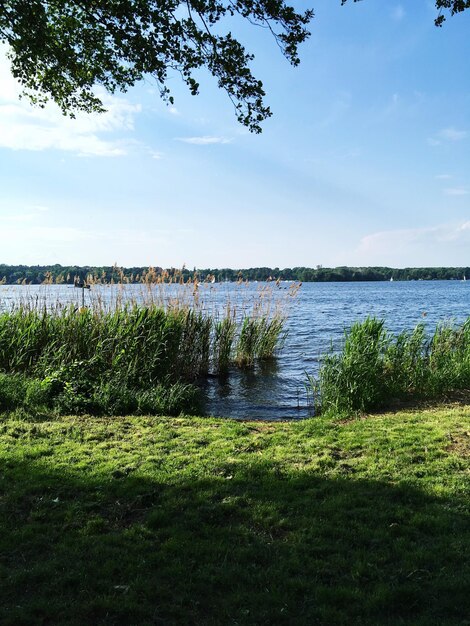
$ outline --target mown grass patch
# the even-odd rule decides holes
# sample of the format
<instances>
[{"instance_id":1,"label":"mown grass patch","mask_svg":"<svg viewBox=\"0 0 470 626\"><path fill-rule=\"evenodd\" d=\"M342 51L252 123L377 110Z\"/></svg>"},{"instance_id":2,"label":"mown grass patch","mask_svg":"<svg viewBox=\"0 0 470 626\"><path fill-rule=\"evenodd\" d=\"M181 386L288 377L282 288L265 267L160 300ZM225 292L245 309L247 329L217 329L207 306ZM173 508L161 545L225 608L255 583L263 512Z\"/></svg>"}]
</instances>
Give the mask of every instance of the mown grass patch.
<instances>
[{"instance_id":1,"label":"mown grass patch","mask_svg":"<svg viewBox=\"0 0 470 626\"><path fill-rule=\"evenodd\" d=\"M26 422L7 415L0 421L0 542L2 591L1 624L367 624L449 625L466 623L469 613L469 465L463 444L468 436L470 408L456 408L380 415L346 422L318 418L299 423L269 423L189 418L113 418L67 417L51 421Z\"/></svg>"}]
</instances>

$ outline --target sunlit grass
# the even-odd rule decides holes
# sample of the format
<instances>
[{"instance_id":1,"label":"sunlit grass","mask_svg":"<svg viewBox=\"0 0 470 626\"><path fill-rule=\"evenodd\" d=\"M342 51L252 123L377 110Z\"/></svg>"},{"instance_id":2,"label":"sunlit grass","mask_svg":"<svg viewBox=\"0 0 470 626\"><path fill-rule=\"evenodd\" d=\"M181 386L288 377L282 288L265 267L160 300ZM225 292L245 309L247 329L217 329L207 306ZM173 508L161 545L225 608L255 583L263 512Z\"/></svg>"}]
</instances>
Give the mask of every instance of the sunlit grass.
<instances>
[{"instance_id":1,"label":"sunlit grass","mask_svg":"<svg viewBox=\"0 0 470 626\"><path fill-rule=\"evenodd\" d=\"M465 624L470 612L468 547L470 540L468 461L470 452L469 409L460 407L418 412L412 411L341 421L319 417L299 423L269 423L187 418L114 418L66 417L51 421L26 422L14 416L0 418L0 564L1 586L0 622L6 626L22 624L136 624L275 625L348 624L372 626L454 626Z\"/></svg>"}]
</instances>

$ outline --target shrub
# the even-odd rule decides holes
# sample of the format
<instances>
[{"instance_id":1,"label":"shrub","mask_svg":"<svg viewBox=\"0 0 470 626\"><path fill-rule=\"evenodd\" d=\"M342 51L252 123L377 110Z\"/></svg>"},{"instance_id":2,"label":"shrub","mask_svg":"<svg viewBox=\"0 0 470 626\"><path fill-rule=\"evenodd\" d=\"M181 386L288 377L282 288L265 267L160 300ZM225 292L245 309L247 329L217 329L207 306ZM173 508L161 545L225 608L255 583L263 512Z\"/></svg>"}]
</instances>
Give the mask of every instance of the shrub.
<instances>
[{"instance_id":1,"label":"shrub","mask_svg":"<svg viewBox=\"0 0 470 626\"><path fill-rule=\"evenodd\" d=\"M95 411L100 414L104 414L112 416L134 414L137 412L138 402L136 391L115 383L105 383L93 391L92 401Z\"/></svg>"},{"instance_id":2,"label":"shrub","mask_svg":"<svg viewBox=\"0 0 470 626\"><path fill-rule=\"evenodd\" d=\"M52 405L54 397L57 393L59 388L55 386L53 381L47 378L42 380L34 379L30 379L28 382L24 402L24 406L29 408L36 407L50 408Z\"/></svg>"},{"instance_id":3,"label":"shrub","mask_svg":"<svg viewBox=\"0 0 470 626\"><path fill-rule=\"evenodd\" d=\"M12 375L0 374L0 411L6 411L13 410L24 405L28 386L27 381L22 375Z\"/></svg>"}]
</instances>

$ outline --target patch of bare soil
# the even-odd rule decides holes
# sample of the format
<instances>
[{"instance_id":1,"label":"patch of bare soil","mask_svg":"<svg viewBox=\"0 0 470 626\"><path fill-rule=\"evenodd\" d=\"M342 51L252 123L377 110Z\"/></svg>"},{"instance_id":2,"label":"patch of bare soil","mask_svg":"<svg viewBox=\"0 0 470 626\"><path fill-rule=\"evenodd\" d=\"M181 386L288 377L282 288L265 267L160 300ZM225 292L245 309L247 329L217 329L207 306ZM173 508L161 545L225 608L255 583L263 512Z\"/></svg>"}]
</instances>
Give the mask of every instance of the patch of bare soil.
<instances>
[{"instance_id":1,"label":"patch of bare soil","mask_svg":"<svg viewBox=\"0 0 470 626\"><path fill-rule=\"evenodd\" d=\"M470 431L463 431L465 432L454 433L450 435L451 444L445 449L449 452L451 452L463 457L470 457Z\"/></svg>"}]
</instances>

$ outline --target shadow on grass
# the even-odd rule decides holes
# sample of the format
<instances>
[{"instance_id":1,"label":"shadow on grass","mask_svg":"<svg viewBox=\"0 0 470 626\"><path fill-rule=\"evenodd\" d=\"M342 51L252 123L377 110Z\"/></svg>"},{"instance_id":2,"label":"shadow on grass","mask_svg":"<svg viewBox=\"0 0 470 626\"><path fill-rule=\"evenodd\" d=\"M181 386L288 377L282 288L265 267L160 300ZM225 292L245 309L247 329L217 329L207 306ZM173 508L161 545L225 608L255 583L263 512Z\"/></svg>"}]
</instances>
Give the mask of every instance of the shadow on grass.
<instances>
[{"instance_id":1,"label":"shadow on grass","mask_svg":"<svg viewBox=\"0 0 470 626\"><path fill-rule=\"evenodd\" d=\"M370 412L373 414L385 414L393 412L400 412L410 410L422 410L445 409L451 407L463 407L470 406L470 391L453 391L441 396L436 396L429 399L425 399L411 396L405 399L394 399L378 409Z\"/></svg>"},{"instance_id":2,"label":"shadow on grass","mask_svg":"<svg viewBox=\"0 0 470 626\"><path fill-rule=\"evenodd\" d=\"M328 480L307 472L285 475L271 465L258 464L232 473L229 464L216 476L203 480L186 478L164 484L139 476L128 468L100 478L72 473L46 473L34 462L18 464L10 462L2 471L0 534L2 593L0 620L1 624L38 624L326 624L463 624L469 613L469 569L464 553L470 535L464 503L428 497L420 491L350 478Z\"/></svg>"}]
</instances>

